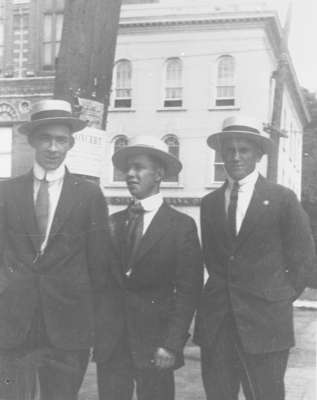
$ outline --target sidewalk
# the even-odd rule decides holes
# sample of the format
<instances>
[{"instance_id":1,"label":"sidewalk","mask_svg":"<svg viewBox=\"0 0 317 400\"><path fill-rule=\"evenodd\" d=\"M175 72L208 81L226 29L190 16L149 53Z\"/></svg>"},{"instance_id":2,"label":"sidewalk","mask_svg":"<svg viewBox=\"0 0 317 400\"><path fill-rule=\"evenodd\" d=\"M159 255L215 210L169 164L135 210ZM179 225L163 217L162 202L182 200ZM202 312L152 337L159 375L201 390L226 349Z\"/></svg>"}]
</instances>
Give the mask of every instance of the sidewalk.
<instances>
[{"instance_id":1,"label":"sidewalk","mask_svg":"<svg viewBox=\"0 0 317 400\"><path fill-rule=\"evenodd\" d=\"M317 394L315 384L317 379L316 360L317 311L317 308L311 307L309 309L303 308L295 308L295 328L297 341L297 345L291 352L285 381L286 383L286 400L317 400ZM176 372L176 400L205 400L200 374L199 349L195 346L188 345L185 350L186 366ZM95 366L91 363L80 396L80 400L98 400L96 389ZM245 399L242 394L241 400Z\"/></svg>"}]
</instances>

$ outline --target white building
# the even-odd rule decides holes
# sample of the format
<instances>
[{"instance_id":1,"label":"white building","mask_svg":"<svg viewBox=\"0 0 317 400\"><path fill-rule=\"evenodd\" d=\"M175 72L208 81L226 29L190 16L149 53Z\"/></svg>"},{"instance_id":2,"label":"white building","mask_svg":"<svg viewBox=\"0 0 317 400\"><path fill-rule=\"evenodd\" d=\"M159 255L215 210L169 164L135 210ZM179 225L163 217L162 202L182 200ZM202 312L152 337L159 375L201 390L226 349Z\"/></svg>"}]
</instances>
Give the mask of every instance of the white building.
<instances>
[{"instance_id":1,"label":"white building","mask_svg":"<svg viewBox=\"0 0 317 400\"><path fill-rule=\"evenodd\" d=\"M122 9L114 72L111 106L109 110L107 134L109 144L102 182L106 195L112 199L111 204L121 204L127 193L121 174L113 170L110 162L113 151L126 143L127 138L140 134L154 135L165 140L174 154L178 155L184 166L179 178L171 177L163 185L163 194L191 214L198 216L197 201L209 191L220 186L224 176L220 159L206 144L206 138L213 132L221 130L222 122L226 117L238 113L246 114L257 118L265 124L271 124L275 83L274 72L277 68L282 30L278 13L268 10L264 1L256 8L253 3L232 4L223 0L220 7L209 1L183 1L162 0L124 5ZM290 60L290 65L283 102L282 127L287 136L281 140L278 168L278 182L292 188L300 198L301 184L301 157L303 128L307 123L309 117L301 96L295 73ZM265 176L267 163L265 158L261 165L261 171Z\"/></svg>"}]
</instances>

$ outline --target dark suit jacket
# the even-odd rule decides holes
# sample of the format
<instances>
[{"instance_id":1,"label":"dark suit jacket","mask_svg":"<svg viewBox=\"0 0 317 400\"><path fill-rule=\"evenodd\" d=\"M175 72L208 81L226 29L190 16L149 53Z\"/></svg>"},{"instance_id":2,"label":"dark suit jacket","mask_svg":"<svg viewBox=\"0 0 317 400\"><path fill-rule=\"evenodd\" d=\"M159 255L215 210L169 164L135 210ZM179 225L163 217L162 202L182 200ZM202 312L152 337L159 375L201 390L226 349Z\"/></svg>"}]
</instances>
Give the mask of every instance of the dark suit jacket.
<instances>
[{"instance_id":1,"label":"dark suit jacket","mask_svg":"<svg viewBox=\"0 0 317 400\"><path fill-rule=\"evenodd\" d=\"M230 243L225 226L225 215L224 200L225 186L208 195L203 199L201 207L201 221L203 248L206 265L209 275L200 303L195 330L195 341L202 346L212 346L219 327L226 313L232 310L239 334L245 351L252 353L261 353L281 350L291 347L294 343L292 311L292 302L302 291L306 284L306 272L310 269L314 251L314 247L307 217L296 198L295 194L287 188L269 182L262 177L259 177L247 212L238 236L234 244Z\"/></svg>"},{"instance_id":2,"label":"dark suit jacket","mask_svg":"<svg viewBox=\"0 0 317 400\"><path fill-rule=\"evenodd\" d=\"M92 297L92 285L95 291L104 286L105 276L105 252L100 250L105 248L105 225L107 210L104 198L98 186L66 172L61 194L51 229L48 243L43 255L38 256L40 247L38 231L33 202L33 177L30 173L1 183L0 192L0 348L13 348L23 343L29 330L36 306L41 305L49 339L54 346L65 349L74 349L87 348L91 345L93 338Z\"/></svg>"},{"instance_id":3,"label":"dark suit jacket","mask_svg":"<svg viewBox=\"0 0 317 400\"><path fill-rule=\"evenodd\" d=\"M142 240L132 264L132 273L129 278L125 277L123 272L127 262L125 255L125 241L128 218L127 210L112 215L112 228L119 264L111 264L115 269L113 275L123 295L124 310L123 321L119 321L120 312L115 317L113 323L108 322L108 326L99 326L100 335L95 350L96 360L104 358L102 351L107 351L106 340L115 347L115 341L111 342L104 333L111 326L116 326L115 339L119 340L122 335L127 335L131 351L135 364L139 367L150 366L150 362L157 347L163 347L176 353L178 357L178 367L182 362L182 353L184 345L188 338L188 331L198 300L202 284L202 257L195 223L192 218L171 208L167 205L163 204L153 219ZM121 297L117 289L117 299ZM109 291L112 297L115 291Z\"/></svg>"}]
</instances>

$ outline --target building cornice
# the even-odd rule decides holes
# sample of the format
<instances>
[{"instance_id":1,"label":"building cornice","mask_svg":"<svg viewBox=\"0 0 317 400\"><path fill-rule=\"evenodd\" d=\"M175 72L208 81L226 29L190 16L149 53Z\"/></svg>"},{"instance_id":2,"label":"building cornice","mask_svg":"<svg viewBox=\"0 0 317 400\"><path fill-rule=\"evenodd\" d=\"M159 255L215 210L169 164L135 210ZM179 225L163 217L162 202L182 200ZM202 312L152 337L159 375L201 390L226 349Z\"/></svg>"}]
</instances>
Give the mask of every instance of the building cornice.
<instances>
[{"instance_id":1,"label":"building cornice","mask_svg":"<svg viewBox=\"0 0 317 400\"><path fill-rule=\"evenodd\" d=\"M157 31L193 30L198 28L204 30L218 29L221 27L238 29L243 27L252 28L263 27L271 45L278 64L281 54L283 36L283 32L278 15L275 11L255 11L251 12L213 12L189 15L187 14L154 15L131 16L128 13L120 19L120 35L135 33L141 33ZM293 99L303 125L306 126L310 120L310 116L304 100L298 80L289 51L286 49L286 54L288 69L286 84Z\"/></svg>"}]
</instances>

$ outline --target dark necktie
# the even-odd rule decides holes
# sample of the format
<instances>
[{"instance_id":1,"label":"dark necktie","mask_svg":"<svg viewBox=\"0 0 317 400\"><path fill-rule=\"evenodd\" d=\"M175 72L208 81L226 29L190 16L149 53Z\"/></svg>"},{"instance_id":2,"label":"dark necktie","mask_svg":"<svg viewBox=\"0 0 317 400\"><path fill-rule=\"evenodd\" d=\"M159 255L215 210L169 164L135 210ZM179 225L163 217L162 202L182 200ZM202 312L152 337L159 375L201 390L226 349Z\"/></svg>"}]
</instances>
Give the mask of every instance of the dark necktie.
<instances>
[{"instance_id":1,"label":"dark necktie","mask_svg":"<svg viewBox=\"0 0 317 400\"><path fill-rule=\"evenodd\" d=\"M132 261L138 247L142 238L143 232L143 223L144 211L145 211L140 202L137 202L128 207L128 211L129 217L127 231L127 259L128 261L127 266L127 270L130 270Z\"/></svg>"},{"instance_id":2,"label":"dark necktie","mask_svg":"<svg viewBox=\"0 0 317 400\"><path fill-rule=\"evenodd\" d=\"M228 207L228 211L227 214L229 231L232 238L235 238L237 235L236 216L237 208L239 185L238 181L234 181L230 194L230 199Z\"/></svg>"},{"instance_id":3,"label":"dark necktie","mask_svg":"<svg viewBox=\"0 0 317 400\"><path fill-rule=\"evenodd\" d=\"M41 181L40 179L40 184L35 204L35 212L37 220L40 236L41 237L40 242L42 244L45 238L48 223L49 213L49 196L48 187L49 183L46 179L46 175Z\"/></svg>"}]
</instances>

